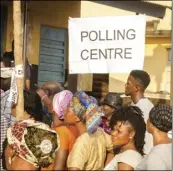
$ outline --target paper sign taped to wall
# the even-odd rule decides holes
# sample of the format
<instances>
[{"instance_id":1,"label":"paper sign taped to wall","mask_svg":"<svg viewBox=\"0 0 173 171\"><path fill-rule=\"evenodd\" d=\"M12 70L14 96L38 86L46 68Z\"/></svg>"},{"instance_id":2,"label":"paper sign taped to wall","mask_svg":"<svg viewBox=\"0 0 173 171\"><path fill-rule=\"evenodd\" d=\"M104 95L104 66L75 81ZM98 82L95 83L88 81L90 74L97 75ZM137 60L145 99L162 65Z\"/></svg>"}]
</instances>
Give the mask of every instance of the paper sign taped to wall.
<instances>
[{"instance_id":1,"label":"paper sign taped to wall","mask_svg":"<svg viewBox=\"0 0 173 171\"><path fill-rule=\"evenodd\" d=\"M128 73L134 69L143 69L144 58L145 44L145 36L146 20L145 16L127 16L105 17L77 18L70 18L69 21L69 70L70 74L85 73Z\"/></svg>"}]
</instances>

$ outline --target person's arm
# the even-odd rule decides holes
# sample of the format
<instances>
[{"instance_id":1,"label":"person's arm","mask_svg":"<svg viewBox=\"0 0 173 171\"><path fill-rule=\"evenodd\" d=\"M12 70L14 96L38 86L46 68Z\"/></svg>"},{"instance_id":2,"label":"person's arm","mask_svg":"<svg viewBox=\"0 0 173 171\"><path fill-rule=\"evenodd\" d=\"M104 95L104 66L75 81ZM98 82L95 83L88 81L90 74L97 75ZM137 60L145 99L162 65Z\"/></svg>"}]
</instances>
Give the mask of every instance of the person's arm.
<instances>
[{"instance_id":1,"label":"person's arm","mask_svg":"<svg viewBox=\"0 0 173 171\"><path fill-rule=\"evenodd\" d=\"M114 154L113 149L113 144L111 138L111 136L105 132L104 133L106 142L106 146L107 152Z\"/></svg>"},{"instance_id":2,"label":"person's arm","mask_svg":"<svg viewBox=\"0 0 173 171\"><path fill-rule=\"evenodd\" d=\"M38 89L37 90L37 94L40 96L41 100L45 105L46 106L47 106L50 113L52 113L53 110L52 101L47 95L45 91L43 90L45 89L40 88Z\"/></svg>"},{"instance_id":3,"label":"person's arm","mask_svg":"<svg viewBox=\"0 0 173 171\"><path fill-rule=\"evenodd\" d=\"M78 168L72 167L67 170L81 170Z\"/></svg>"},{"instance_id":4,"label":"person's arm","mask_svg":"<svg viewBox=\"0 0 173 171\"><path fill-rule=\"evenodd\" d=\"M30 81L31 80L27 79L25 81L26 90L27 88L29 91L30 87Z\"/></svg>"},{"instance_id":5,"label":"person's arm","mask_svg":"<svg viewBox=\"0 0 173 171\"><path fill-rule=\"evenodd\" d=\"M119 171L124 170L133 170L135 169L127 164L123 163L118 163L118 170L121 170Z\"/></svg>"},{"instance_id":6,"label":"person's arm","mask_svg":"<svg viewBox=\"0 0 173 171\"><path fill-rule=\"evenodd\" d=\"M114 157L114 154L109 152L108 151L105 163L105 166L107 166Z\"/></svg>"},{"instance_id":7,"label":"person's arm","mask_svg":"<svg viewBox=\"0 0 173 171\"><path fill-rule=\"evenodd\" d=\"M26 68L25 73L26 71L25 76L25 87L28 89L30 89L30 85L31 71L31 67L28 61L28 59L26 59L26 67L25 65Z\"/></svg>"},{"instance_id":8,"label":"person's arm","mask_svg":"<svg viewBox=\"0 0 173 171\"><path fill-rule=\"evenodd\" d=\"M67 164L68 170L84 170L85 164L87 163L88 159L88 154L90 147L90 145L87 139L86 140L84 136L80 137L76 140L76 141L68 157Z\"/></svg>"},{"instance_id":9,"label":"person's arm","mask_svg":"<svg viewBox=\"0 0 173 171\"><path fill-rule=\"evenodd\" d=\"M53 170L66 170L66 165L69 152L69 142L68 133L67 135L65 129L68 129L65 127L59 127L55 129L56 131L59 136L60 143L60 147L56 153L56 157L55 157Z\"/></svg>"},{"instance_id":10,"label":"person's arm","mask_svg":"<svg viewBox=\"0 0 173 171\"><path fill-rule=\"evenodd\" d=\"M69 152L69 151L62 148L60 148L56 153L56 155L54 165L53 170L66 170L66 163Z\"/></svg>"}]
</instances>

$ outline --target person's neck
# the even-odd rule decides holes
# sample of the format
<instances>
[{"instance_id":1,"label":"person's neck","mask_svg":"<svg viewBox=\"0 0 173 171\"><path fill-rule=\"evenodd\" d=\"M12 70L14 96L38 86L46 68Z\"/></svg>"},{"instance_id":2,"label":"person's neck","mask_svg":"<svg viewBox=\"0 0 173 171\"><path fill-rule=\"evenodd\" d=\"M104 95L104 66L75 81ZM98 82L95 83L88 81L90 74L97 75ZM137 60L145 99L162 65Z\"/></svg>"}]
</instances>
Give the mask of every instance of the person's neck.
<instances>
[{"instance_id":1,"label":"person's neck","mask_svg":"<svg viewBox=\"0 0 173 171\"><path fill-rule=\"evenodd\" d=\"M79 135L81 135L86 132L86 126L81 122L76 122L75 125L79 132Z\"/></svg>"},{"instance_id":2,"label":"person's neck","mask_svg":"<svg viewBox=\"0 0 173 171\"><path fill-rule=\"evenodd\" d=\"M153 145L155 146L161 144L168 144L172 142L172 139L169 138L167 133L163 132L159 131L161 132L154 132L153 135Z\"/></svg>"},{"instance_id":3,"label":"person's neck","mask_svg":"<svg viewBox=\"0 0 173 171\"><path fill-rule=\"evenodd\" d=\"M136 149L134 145L134 143L129 143L126 145L122 146L120 151L121 153L127 150L135 150L136 152Z\"/></svg>"},{"instance_id":4,"label":"person's neck","mask_svg":"<svg viewBox=\"0 0 173 171\"><path fill-rule=\"evenodd\" d=\"M106 117L109 122L112 116L112 113L111 113Z\"/></svg>"},{"instance_id":5,"label":"person's neck","mask_svg":"<svg viewBox=\"0 0 173 171\"><path fill-rule=\"evenodd\" d=\"M134 104L136 104L140 99L144 98L144 93L141 92L133 95L131 95L131 99Z\"/></svg>"}]
</instances>

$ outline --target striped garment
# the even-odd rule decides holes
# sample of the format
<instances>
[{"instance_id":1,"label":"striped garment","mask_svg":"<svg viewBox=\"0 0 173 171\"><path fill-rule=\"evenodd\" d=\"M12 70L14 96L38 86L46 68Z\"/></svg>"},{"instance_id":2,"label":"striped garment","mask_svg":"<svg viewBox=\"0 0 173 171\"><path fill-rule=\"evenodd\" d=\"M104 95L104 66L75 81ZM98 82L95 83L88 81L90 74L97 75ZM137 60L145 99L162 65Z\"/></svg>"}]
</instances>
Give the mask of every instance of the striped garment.
<instances>
[{"instance_id":1,"label":"striped garment","mask_svg":"<svg viewBox=\"0 0 173 171\"><path fill-rule=\"evenodd\" d=\"M1 107L0 105L1 111L1 129L0 133L1 131L0 147L0 156L1 154L0 160L1 158L0 163L0 170L3 170L2 165L2 157L3 147L3 143L5 139L7 134L7 130L10 126L10 125L14 124L15 120L15 116L14 118L11 114L11 103L9 101L9 97L10 91L8 90L1 94Z\"/></svg>"}]
</instances>

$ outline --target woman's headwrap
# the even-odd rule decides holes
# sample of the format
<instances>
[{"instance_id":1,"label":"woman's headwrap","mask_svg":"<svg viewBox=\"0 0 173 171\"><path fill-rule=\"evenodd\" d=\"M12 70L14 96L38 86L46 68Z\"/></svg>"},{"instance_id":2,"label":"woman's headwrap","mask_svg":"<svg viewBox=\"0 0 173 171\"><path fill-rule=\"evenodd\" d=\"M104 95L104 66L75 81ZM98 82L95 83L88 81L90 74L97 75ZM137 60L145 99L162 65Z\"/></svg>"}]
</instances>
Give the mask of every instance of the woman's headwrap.
<instances>
[{"instance_id":1,"label":"woman's headwrap","mask_svg":"<svg viewBox=\"0 0 173 171\"><path fill-rule=\"evenodd\" d=\"M68 91L69 90L66 90L62 91L56 94L53 99L53 109L56 113L57 114L59 119L64 119L64 115L66 111L67 107L69 103L72 99L73 95L72 92Z\"/></svg>"},{"instance_id":2,"label":"woman's headwrap","mask_svg":"<svg viewBox=\"0 0 173 171\"><path fill-rule=\"evenodd\" d=\"M49 126L43 123L28 119L28 120L19 121L17 122L7 130L7 135L8 143L15 152L15 154L30 163L31 163L36 167L48 167L53 161L55 157L55 153L59 147L59 137L55 131L50 129ZM29 134L30 131L30 136Z\"/></svg>"},{"instance_id":3,"label":"woman's headwrap","mask_svg":"<svg viewBox=\"0 0 173 171\"><path fill-rule=\"evenodd\" d=\"M86 122L86 125L88 133L94 133L97 129L101 122L101 116L104 116L104 114L102 110L101 110L97 104L97 100L93 97L92 96L88 96L85 92L81 91L79 91L74 94L74 95L71 102L70 101L70 106L74 112L82 122Z\"/></svg>"}]
</instances>

